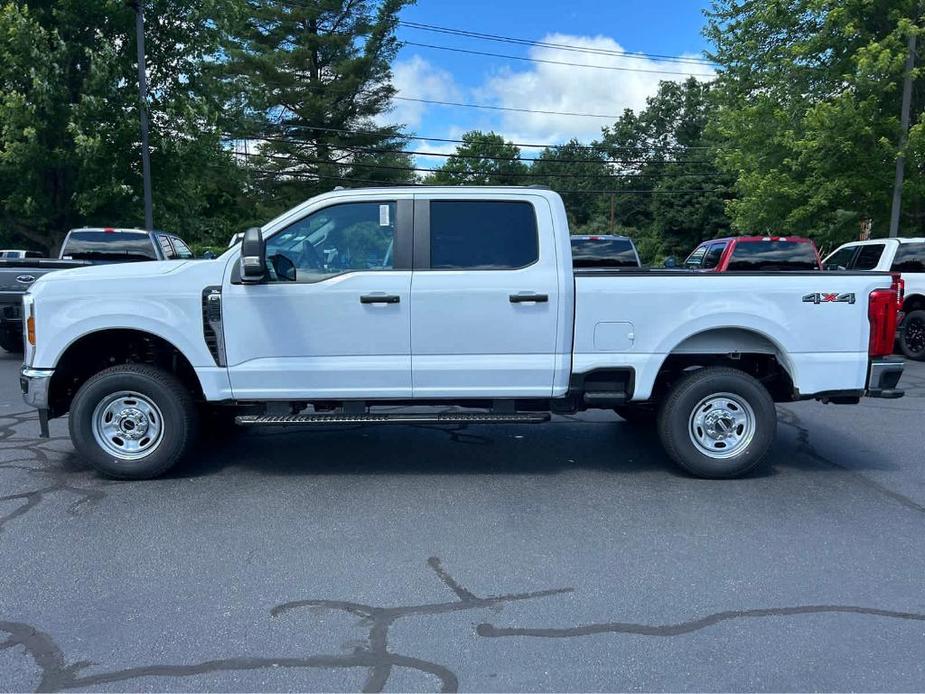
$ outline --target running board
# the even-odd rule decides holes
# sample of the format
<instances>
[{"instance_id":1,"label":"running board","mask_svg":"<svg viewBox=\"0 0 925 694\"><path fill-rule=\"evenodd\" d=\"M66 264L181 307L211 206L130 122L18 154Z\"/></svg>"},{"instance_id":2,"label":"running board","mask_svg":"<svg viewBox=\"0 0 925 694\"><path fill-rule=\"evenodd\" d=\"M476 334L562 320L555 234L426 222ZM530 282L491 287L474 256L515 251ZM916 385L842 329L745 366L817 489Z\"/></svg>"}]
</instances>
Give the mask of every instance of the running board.
<instances>
[{"instance_id":1,"label":"running board","mask_svg":"<svg viewBox=\"0 0 925 694\"><path fill-rule=\"evenodd\" d=\"M494 423L523 424L548 422L552 416L548 413L513 413L509 414L479 413L399 414L330 414L243 416L235 417L235 423L241 426L290 426L340 424L449 424Z\"/></svg>"}]
</instances>

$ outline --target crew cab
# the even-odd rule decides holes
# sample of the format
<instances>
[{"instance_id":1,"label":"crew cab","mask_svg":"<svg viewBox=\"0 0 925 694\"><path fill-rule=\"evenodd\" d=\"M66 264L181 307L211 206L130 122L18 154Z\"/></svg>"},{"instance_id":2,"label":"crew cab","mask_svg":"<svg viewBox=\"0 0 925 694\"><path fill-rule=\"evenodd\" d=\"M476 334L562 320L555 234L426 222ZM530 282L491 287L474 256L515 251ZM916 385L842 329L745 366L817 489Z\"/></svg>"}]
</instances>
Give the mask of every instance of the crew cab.
<instances>
[{"instance_id":1,"label":"crew cab","mask_svg":"<svg viewBox=\"0 0 925 694\"><path fill-rule=\"evenodd\" d=\"M40 278L25 299L28 345L21 381L26 402L38 409L44 434L49 418L69 414L70 435L78 452L104 474L119 478L149 478L165 472L188 451L200 420L272 427L367 423L542 423L556 413L613 409L628 421L654 420L668 456L695 475L718 478L742 475L761 461L775 440L776 403L809 398L850 405L864 396L899 397L903 360L891 357L898 291L889 273L692 273L683 271L574 269L565 207L557 193L538 188L416 187L341 190L317 196L258 229L248 229L242 242L214 260L68 270Z\"/></svg>"},{"instance_id":2,"label":"crew cab","mask_svg":"<svg viewBox=\"0 0 925 694\"><path fill-rule=\"evenodd\" d=\"M898 342L901 350L906 357L925 362L925 238L882 238L843 244L824 260L826 270L845 270L899 273L903 281L905 292L899 320Z\"/></svg>"},{"instance_id":3,"label":"crew cab","mask_svg":"<svg viewBox=\"0 0 925 694\"><path fill-rule=\"evenodd\" d=\"M192 252L180 238L172 234L134 229L99 228L82 228L69 231L62 244L58 259L35 259L34 255L0 258L0 347L10 352L23 352L22 297L32 283L48 273L88 265L193 258ZM7 253L16 251L1 251Z\"/></svg>"},{"instance_id":4,"label":"crew cab","mask_svg":"<svg viewBox=\"0 0 925 694\"><path fill-rule=\"evenodd\" d=\"M822 263L816 245L811 239L798 237L760 236L741 236L715 239L701 243L689 256L685 261L683 267L687 269L715 272L744 271L809 271L822 269Z\"/></svg>"}]
</instances>

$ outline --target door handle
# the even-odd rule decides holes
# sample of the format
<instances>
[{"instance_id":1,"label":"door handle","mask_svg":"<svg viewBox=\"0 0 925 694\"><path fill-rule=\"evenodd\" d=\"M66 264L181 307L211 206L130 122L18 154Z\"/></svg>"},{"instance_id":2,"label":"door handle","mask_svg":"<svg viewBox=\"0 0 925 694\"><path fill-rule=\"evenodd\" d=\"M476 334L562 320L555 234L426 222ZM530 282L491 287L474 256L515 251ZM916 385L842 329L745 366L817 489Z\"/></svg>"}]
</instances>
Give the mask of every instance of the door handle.
<instances>
[{"instance_id":1,"label":"door handle","mask_svg":"<svg viewBox=\"0 0 925 694\"><path fill-rule=\"evenodd\" d=\"M548 303L549 299L548 294L514 294L509 297L511 303L515 304L520 303Z\"/></svg>"},{"instance_id":2,"label":"door handle","mask_svg":"<svg viewBox=\"0 0 925 694\"><path fill-rule=\"evenodd\" d=\"M364 295L360 297L360 302L363 304L396 304L400 303L400 296L396 295Z\"/></svg>"}]
</instances>

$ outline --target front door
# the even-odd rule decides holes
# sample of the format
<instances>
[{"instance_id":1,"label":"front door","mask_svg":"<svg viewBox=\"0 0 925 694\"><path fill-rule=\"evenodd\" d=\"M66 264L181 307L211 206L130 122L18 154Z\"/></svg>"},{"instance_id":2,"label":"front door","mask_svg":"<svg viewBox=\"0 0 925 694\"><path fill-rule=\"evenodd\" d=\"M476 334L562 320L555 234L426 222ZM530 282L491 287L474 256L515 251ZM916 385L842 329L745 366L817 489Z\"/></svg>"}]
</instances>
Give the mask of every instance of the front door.
<instances>
[{"instance_id":1,"label":"front door","mask_svg":"<svg viewBox=\"0 0 925 694\"><path fill-rule=\"evenodd\" d=\"M556 245L549 206L544 198L519 196L508 199L440 199L439 194L423 199L419 194L415 203L415 242L411 308L413 389L415 398L551 397L560 354L568 350L557 347L560 297Z\"/></svg>"},{"instance_id":2,"label":"front door","mask_svg":"<svg viewBox=\"0 0 925 694\"><path fill-rule=\"evenodd\" d=\"M266 241L269 276L263 284L243 285L229 271L223 290L223 311L228 369L234 397L240 400L347 399L402 398L411 397L410 316L412 202L409 196L404 199L361 198L316 209L276 231L269 228Z\"/></svg>"}]
</instances>

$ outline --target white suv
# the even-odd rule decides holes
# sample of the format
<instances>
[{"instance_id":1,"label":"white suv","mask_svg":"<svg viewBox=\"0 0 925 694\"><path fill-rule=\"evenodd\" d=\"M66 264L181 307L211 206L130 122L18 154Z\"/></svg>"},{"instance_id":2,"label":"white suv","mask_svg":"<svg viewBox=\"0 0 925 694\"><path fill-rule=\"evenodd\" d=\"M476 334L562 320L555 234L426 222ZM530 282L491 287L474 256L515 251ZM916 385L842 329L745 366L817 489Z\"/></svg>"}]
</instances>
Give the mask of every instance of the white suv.
<instances>
[{"instance_id":1,"label":"white suv","mask_svg":"<svg viewBox=\"0 0 925 694\"><path fill-rule=\"evenodd\" d=\"M825 259L824 265L827 270L855 270L900 272L905 284L905 298L900 318L899 345L904 355L911 359L925 361L925 238L890 238L848 243L841 246Z\"/></svg>"}]
</instances>

